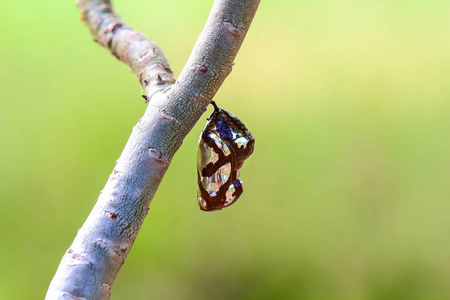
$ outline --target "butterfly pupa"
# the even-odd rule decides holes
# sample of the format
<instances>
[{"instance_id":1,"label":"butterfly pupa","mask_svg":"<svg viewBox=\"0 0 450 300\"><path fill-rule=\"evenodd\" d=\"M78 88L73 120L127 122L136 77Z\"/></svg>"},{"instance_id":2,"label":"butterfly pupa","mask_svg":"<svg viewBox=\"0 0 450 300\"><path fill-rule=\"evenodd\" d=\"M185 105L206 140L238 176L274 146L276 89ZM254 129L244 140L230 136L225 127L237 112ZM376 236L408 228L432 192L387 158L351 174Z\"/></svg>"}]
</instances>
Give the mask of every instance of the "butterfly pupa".
<instances>
[{"instance_id":1,"label":"butterfly pupa","mask_svg":"<svg viewBox=\"0 0 450 300\"><path fill-rule=\"evenodd\" d=\"M201 210L208 211L220 210L231 205L237 201L243 191L243 183L239 176L239 171L246 159L252 154L254 147L255 139L241 120L224 109L218 108L214 101L211 101L215 109L208 119L207 123L200 136L199 141L197 156L198 194L197 192L198 204Z\"/></svg>"}]
</instances>

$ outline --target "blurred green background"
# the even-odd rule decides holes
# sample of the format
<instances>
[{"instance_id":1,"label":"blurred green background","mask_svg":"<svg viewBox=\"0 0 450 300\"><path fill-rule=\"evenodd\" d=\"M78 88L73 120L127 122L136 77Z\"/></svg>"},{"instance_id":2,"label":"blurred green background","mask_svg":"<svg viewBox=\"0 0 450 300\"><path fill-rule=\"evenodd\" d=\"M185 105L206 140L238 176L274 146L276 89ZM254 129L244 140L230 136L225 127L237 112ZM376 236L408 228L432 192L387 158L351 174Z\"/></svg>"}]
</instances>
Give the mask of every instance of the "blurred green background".
<instances>
[{"instance_id":1,"label":"blurred green background","mask_svg":"<svg viewBox=\"0 0 450 300\"><path fill-rule=\"evenodd\" d=\"M256 137L256 150L240 172L246 189L238 203L220 212L204 213L196 205L196 144L207 115L202 118L178 151L155 197L138 238L113 287L112 299L450 299L450 2L446 0L411 1L395 0L312 0L262 1L232 72L214 100L241 118ZM94 42L87 29L80 21L80 12L73 1L0 1L0 299L42 299L62 257L93 206L127 140L131 130L146 108L138 81L130 69ZM114 1L117 13L130 25L161 45L176 75L180 72L205 22L213 1L133 1Z\"/></svg>"}]
</instances>

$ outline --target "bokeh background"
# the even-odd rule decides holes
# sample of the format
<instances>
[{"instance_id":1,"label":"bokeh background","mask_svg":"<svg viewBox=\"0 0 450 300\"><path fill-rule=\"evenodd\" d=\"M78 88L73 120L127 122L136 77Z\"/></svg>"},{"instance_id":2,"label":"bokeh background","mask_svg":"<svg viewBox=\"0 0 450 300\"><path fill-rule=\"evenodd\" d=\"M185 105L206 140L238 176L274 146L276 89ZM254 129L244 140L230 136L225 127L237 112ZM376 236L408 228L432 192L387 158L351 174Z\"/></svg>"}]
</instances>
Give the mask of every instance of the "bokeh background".
<instances>
[{"instance_id":1,"label":"bokeh background","mask_svg":"<svg viewBox=\"0 0 450 300\"><path fill-rule=\"evenodd\" d=\"M149 215L112 289L112 299L450 299L450 1L446 0L306 0L262 1L232 72L214 100L241 118L256 137L256 150L241 171L246 190L237 204L220 212L204 213L196 205L196 150L198 137L208 114L204 115L177 153L151 205ZM92 208L126 142L132 128L146 108L137 79L130 69L93 41L73 1L0 1L0 299L42 299L61 259ZM175 73L179 74L206 20L212 1L203 0L127 1L114 1L117 13L135 29L143 32L162 47Z\"/></svg>"}]
</instances>

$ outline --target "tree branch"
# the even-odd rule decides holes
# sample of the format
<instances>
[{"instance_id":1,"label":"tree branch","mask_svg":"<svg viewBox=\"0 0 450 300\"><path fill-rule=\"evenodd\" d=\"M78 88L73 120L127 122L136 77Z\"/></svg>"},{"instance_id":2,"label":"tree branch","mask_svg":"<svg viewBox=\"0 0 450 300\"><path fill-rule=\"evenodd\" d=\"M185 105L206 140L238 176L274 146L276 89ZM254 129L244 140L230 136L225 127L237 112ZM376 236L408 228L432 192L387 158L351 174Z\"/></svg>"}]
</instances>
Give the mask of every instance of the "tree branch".
<instances>
[{"instance_id":1,"label":"tree branch","mask_svg":"<svg viewBox=\"0 0 450 300\"><path fill-rule=\"evenodd\" d=\"M151 100L144 115L134 127L131 135L92 211L77 235L71 246L66 252L50 285L46 299L109 299L111 286L119 270L126 258L147 213L149 205L175 153L181 145L184 138L198 120L227 76L231 71L234 59L243 41L258 6L260 0L216 0L203 30L177 82L173 84L172 73L162 52L158 46L127 26L114 14L109 0L81 0L80 5L85 20L99 43L106 47L121 60L128 64L139 77L147 96Z\"/></svg>"},{"instance_id":2,"label":"tree branch","mask_svg":"<svg viewBox=\"0 0 450 300\"><path fill-rule=\"evenodd\" d=\"M112 5L110 0L79 0L78 5L81 9L82 13L82 19L89 27L93 36L98 43L110 50L113 55L130 66L140 80L148 99L155 93L164 89L175 82L172 71L167 60L159 46L155 43L147 39L142 33L134 31L127 25L113 12Z\"/></svg>"}]
</instances>

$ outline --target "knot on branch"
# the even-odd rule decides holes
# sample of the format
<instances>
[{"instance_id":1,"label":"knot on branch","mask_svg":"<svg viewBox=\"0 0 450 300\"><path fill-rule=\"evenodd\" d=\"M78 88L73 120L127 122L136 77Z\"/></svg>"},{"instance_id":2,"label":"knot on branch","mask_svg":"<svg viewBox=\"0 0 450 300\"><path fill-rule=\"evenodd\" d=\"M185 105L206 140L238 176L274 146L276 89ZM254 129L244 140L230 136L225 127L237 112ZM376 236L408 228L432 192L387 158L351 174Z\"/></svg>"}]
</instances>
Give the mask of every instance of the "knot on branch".
<instances>
[{"instance_id":1,"label":"knot on branch","mask_svg":"<svg viewBox=\"0 0 450 300\"><path fill-rule=\"evenodd\" d=\"M110 251L110 256L111 261L113 261L121 265L123 264L126 258L130 248L128 244L123 244L113 248Z\"/></svg>"},{"instance_id":2,"label":"knot on branch","mask_svg":"<svg viewBox=\"0 0 450 300\"><path fill-rule=\"evenodd\" d=\"M198 67L197 71L199 75L204 76L208 74L209 73L209 69L207 65L202 65Z\"/></svg>"},{"instance_id":3,"label":"knot on branch","mask_svg":"<svg viewBox=\"0 0 450 300\"><path fill-rule=\"evenodd\" d=\"M159 164L161 164L167 166L169 165L169 161L159 152L154 149L149 149L149 153L152 159Z\"/></svg>"},{"instance_id":4,"label":"knot on branch","mask_svg":"<svg viewBox=\"0 0 450 300\"><path fill-rule=\"evenodd\" d=\"M230 22L226 21L224 24L228 30L232 35L232 36L237 37L241 36L244 32L244 29L238 27L234 25Z\"/></svg>"},{"instance_id":5,"label":"knot on branch","mask_svg":"<svg viewBox=\"0 0 450 300\"><path fill-rule=\"evenodd\" d=\"M155 93L160 92L171 86L175 80L171 69L168 64L153 64L147 63L142 65L143 67L141 71L138 76L140 82L146 93L145 97L143 97L148 104L150 100ZM152 50L148 51L145 55L138 60L138 63L141 64L155 55L155 48ZM143 66L148 65L145 67Z\"/></svg>"},{"instance_id":6,"label":"knot on branch","mask_svg":"<svg viewBox=\"0 0 450 300\"><path fill-rule=\"evenodd\" d=\"M161 76L159 74L157 75L156 84L159 85L164 84L165 83Z\"/></svg>"},{"instance_id":7,"label":"knot on branch","mask_svg":"<svg viewBox=\"0 0 450 300\"><path fill-rule=\"evenodd\" d=\"M108 215L111 220L117 220L118 217L116 213L112 212L108 212Z\"/></svg>"},{"instance_id":8,"label":"knot on branch","mask_svg":"<svg viewBox=\"0 0 450 300\"><path fill-rule=\"evenodd\" d=\"M167 113L166 109L162 108L158 109L158 111L159 113L163 119L171 121L176 119L173 117L168 113Z\"/></svg>"},{"instance_id":9,"label":"knot on branch","mask_svg":"<svg viewBox=\"0 0 450 300\"><path fill-rule=\"evenodd\" d=\"M65 292L61 293L61 295L62 299L75 300L87 300L87 298L81 297L77 297L69 293Z\"/></svg>"},{"instance_id":10,"label":"knot on branch","mask_svg":"<svg viewBox=\"0 0 450 300\"><path fill-rule=\"evenodd\" d=\"M78 253L74 253L72 249L68 249L66 252L66 254L64 256L64 261L65 259L67 265L69 266L73 266L90 265L91 263L86 257L85 255Z\"/></svg>"}]
</instances>

